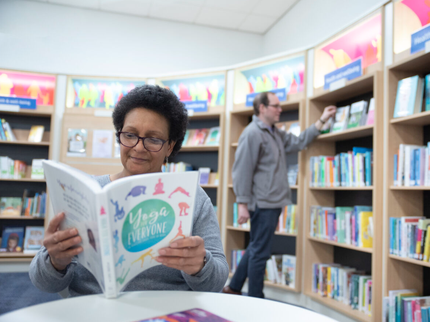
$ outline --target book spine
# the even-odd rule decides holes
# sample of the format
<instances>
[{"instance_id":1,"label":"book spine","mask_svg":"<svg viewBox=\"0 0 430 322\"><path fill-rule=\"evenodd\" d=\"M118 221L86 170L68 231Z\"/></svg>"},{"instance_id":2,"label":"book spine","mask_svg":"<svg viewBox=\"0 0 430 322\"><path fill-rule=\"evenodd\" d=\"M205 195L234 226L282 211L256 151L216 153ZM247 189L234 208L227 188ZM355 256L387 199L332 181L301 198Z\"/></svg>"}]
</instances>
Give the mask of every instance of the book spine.
<instances>
[{"instance_id":1,"label":"book spine","mask_svg":"<svg viewBox=\"0 0 430 322\"><path fill-rule=\"evenodd\" d=\"M116 286L116 281L114 261L114 254L112 242L112 232L110 218L108 211L109 207L107 195L99 193L96 198L96 208L95 210L98 215L98 225L100 240L103 271L104 281L105 290L104 291L106 298L116 298L118 294Z\"/></svg>"},{"instance_id":2,"label":"book spine","mask_svg":"<svg viewBox=\"0 0 430 322\"><path fill-rule=\"evenodd\" d=\"M421 149L414 149L415 167L414 185L419 187L420 183L420 167L421 169L420 162L421 162L420 157L421 153Z\"/></svg>"}]
</instances>

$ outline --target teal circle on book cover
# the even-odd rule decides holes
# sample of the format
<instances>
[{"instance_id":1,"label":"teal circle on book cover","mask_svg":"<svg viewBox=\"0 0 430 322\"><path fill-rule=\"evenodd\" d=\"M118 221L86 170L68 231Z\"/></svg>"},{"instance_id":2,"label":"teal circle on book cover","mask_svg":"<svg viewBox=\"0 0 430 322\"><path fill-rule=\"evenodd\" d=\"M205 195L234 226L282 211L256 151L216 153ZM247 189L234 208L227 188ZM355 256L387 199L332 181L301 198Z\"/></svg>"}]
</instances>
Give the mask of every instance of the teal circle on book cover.
<instances>
[{"instance_id":1,"label":"teal circle on book cover","mask_svg":"<svg viewBox=\"0 0 430 322\"><path fill-rule=\"evenodd\" d=\"M151 199L140 203L133 208L127 215L123 225L122 234L122 242L125 249L130 252L140 252L153 246L169 235L175 224L175 213L173 208L167 202L157 199Z\"/></svg>"}]
</instances>

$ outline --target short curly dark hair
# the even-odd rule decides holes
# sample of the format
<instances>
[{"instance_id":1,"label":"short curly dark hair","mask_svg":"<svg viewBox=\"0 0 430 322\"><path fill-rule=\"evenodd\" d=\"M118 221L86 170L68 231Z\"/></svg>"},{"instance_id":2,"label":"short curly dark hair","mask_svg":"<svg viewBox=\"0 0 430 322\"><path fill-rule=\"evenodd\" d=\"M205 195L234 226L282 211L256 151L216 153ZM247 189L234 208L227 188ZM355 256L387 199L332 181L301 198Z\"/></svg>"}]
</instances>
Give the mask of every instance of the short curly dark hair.
<instances>
[{"instance_id":1,"label":"short curly dark hair","mask_svg":"<svg viewBox=\"0 0 430 322\"><path fill-rule=\"evenodd\" d=\"M170 156L171 157L175 156L181 148L185 134L188 122L188 114L185 106L172 91L161 87L157 85L143 85L132 90L119 101L114 109L112 117L114 126L117 133L117 141L119 141L118 131L121 131L124 125L124 121L127 114L132 110L136 108L145 108L153 111L164 117L167 120L169 128L169 142L175 141L176 143Z\"/></svg>"}]
</instances>

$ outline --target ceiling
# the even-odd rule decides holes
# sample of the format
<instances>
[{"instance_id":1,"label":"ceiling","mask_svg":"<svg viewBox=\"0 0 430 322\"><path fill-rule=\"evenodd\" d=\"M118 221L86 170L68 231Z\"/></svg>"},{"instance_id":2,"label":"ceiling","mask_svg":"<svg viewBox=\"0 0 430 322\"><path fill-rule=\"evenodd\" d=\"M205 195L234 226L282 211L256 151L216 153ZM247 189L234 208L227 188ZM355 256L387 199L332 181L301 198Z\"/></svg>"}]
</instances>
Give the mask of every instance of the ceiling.
<instances>
[{"instance_id":1,"label":"ceiling","mask_svg":"<svg viewBox=\"0 0 430 322\"><path fill-rule=\"evenodd\" d=\"M137 16L201 25L260 34L265 34L298 0L32 0L35 1L77 7Z\"/></svg>"}]
</instances>

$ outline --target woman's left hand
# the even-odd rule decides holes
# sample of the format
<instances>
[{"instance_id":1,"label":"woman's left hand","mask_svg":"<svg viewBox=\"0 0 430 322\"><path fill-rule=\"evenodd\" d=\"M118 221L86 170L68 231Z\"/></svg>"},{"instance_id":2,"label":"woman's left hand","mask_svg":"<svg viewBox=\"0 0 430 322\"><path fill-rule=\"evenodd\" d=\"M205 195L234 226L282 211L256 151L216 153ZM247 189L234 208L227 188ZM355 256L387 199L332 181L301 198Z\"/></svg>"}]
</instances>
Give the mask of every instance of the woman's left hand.
<instances>
[{"instance_id":1,"label":"woman's left hand","mask_svg":"<svg viewBox=\"0 0 430 322\"><path fill-rule=\"evenodd\" d=\"M206 251L204 245L204 240L198 236L192 236L177 240L170 244L170 246L159 250L160 255L155 259L160 263L168 267L177 269L182 271L189 275L195 275L203 269L204 265L204 258L206 255Z\"/></svg>"}]
</instances>

